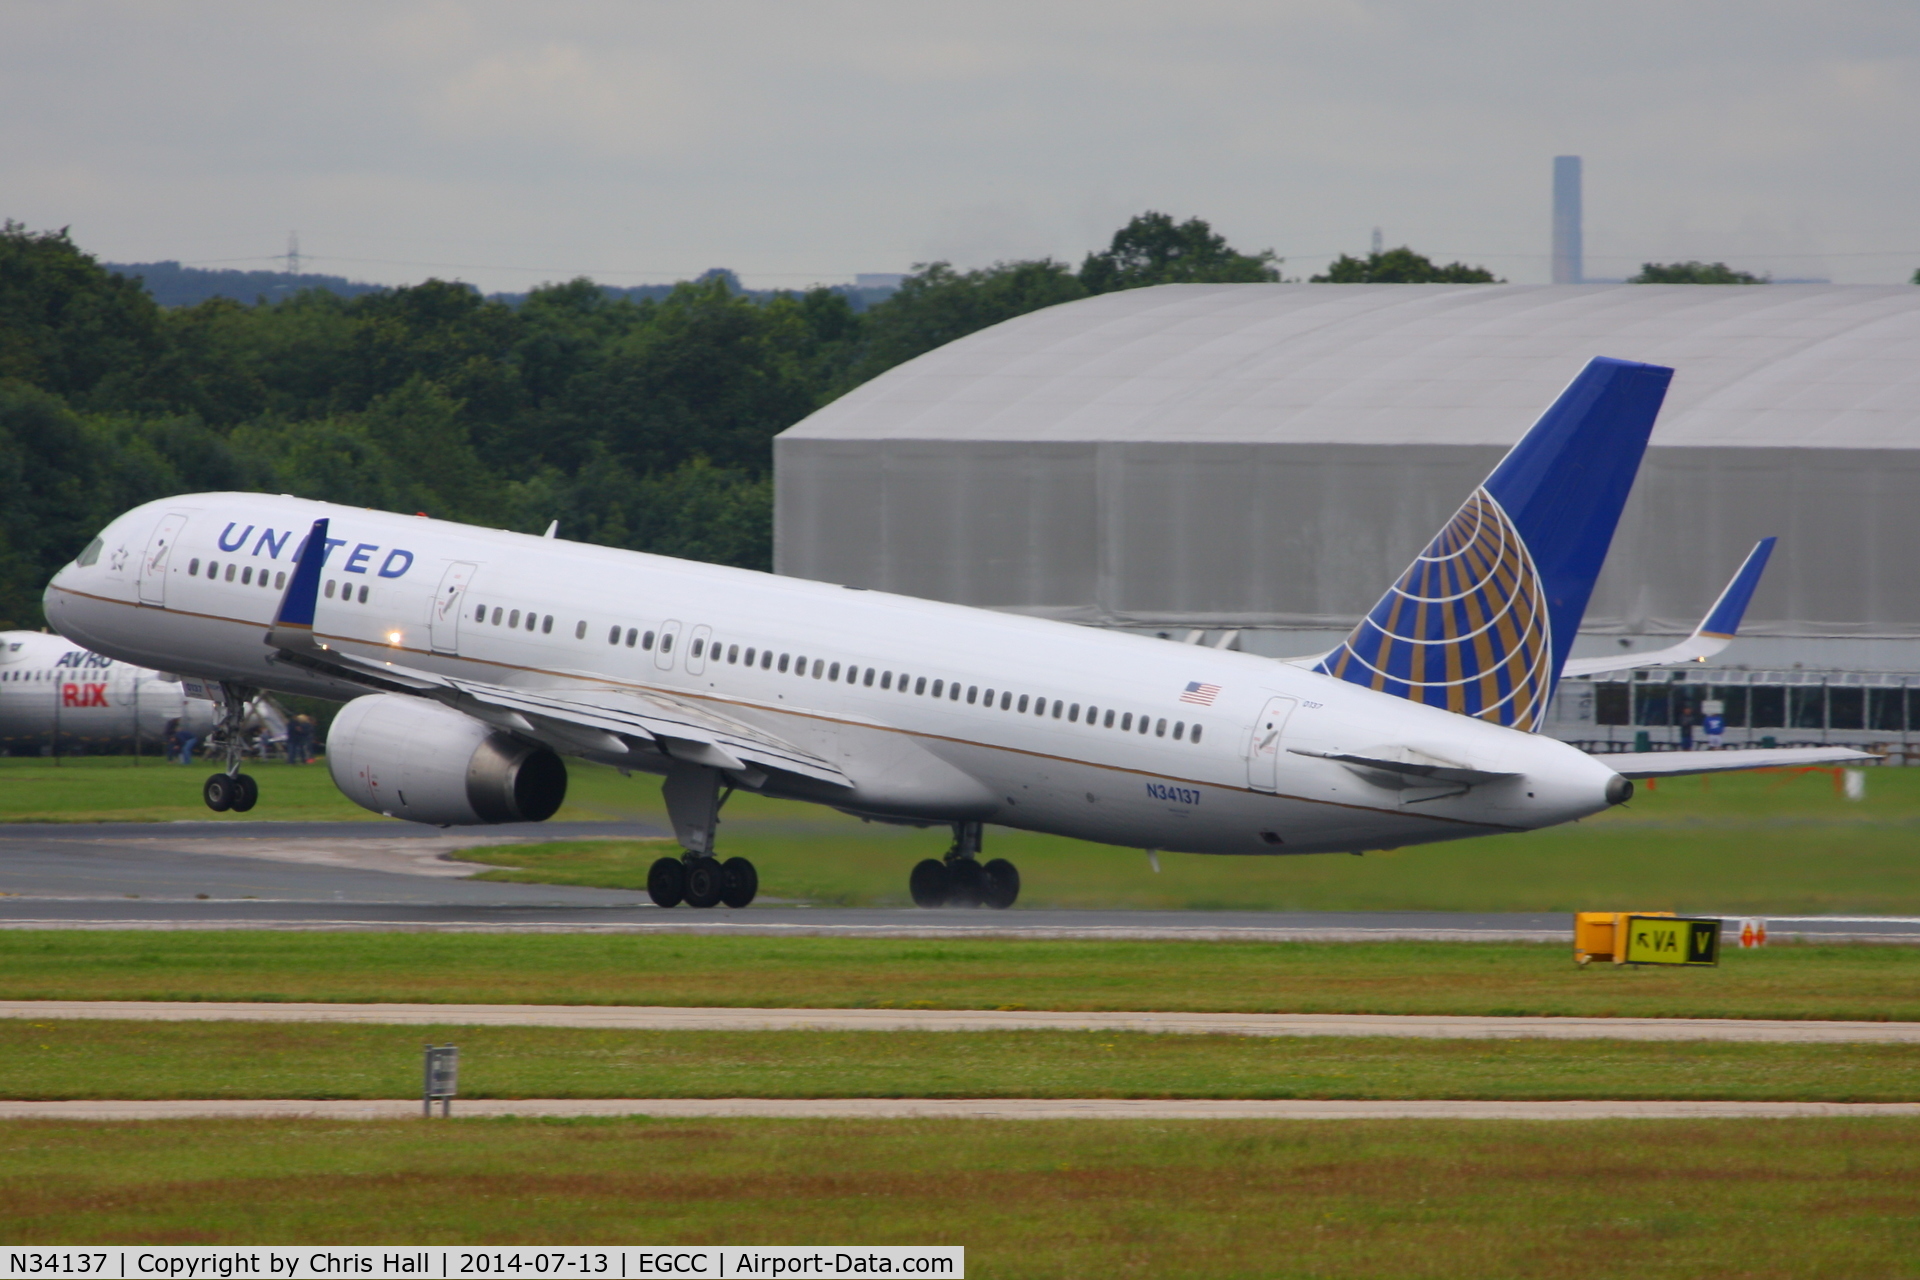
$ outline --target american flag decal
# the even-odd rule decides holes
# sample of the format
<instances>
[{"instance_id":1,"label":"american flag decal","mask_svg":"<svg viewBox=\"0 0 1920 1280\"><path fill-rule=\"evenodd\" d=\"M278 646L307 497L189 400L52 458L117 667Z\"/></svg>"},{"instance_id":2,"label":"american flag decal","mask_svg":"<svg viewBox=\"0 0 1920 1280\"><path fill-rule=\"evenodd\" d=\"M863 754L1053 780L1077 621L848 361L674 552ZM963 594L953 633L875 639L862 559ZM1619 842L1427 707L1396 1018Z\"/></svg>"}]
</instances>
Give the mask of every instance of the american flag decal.
<instances>
[{"instance_id":1,"label":"american flag decal","mask_svg":"<svg viewBox=\"0 0 1920 1280\"><path fill-rule=\"evenodd\" d=\"M1197 682L1189 682L1180 696L1180 701L1202 706L1211 706L1220 690L1219 685Z\"/></svg>"}]
</instances>

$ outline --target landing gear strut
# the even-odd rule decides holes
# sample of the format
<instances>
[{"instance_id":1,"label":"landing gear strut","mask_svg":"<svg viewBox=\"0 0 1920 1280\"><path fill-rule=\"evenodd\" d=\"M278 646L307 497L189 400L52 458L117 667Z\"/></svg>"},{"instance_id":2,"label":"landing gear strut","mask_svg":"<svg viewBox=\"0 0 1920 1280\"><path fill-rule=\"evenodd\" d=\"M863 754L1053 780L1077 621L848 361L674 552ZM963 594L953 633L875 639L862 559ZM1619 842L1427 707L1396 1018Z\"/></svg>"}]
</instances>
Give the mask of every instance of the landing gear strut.
<instances>
[{"instance_id":1,"label":"landing gear strut","mask_svg":"<svg viewBox=\"0 0 1920 1280\"><path fill-rule=\"evenodd\" d=\"M258 786L255 779L240 772L245 716L258 691L230 682L222 682L221 732L226 760L225 771L210 776L203 785L203 798L208 808L216 812L230 811L243 812L251 810L258 801Z\"/></svg>"},{"instance_id":2,"label":"landing gear strut","mask_svg":"<svg viewBox=\"0 0 1920 1280\"><path fill-rule=\"evenodd\" d=\"M675 833L686 852L682 858L661 857L650 868L647 885L649 896L658 907L670 908L683 903L694 908L710 908L721 904L740 909L754 901L758 886L757 870L748 859L737 857L722 861L713 856L713 842L721 808L733 789L720 790L720 774L703 766L676 763L662 788Z\"/></svg>"},{"instance_id":3,"label":"landing gear strut","mask_svg":"<svg viewBox=\"0 0 1920 1280\"><path fill-rule=\"evenodd\" d=\"M1014 904L1020 891L1020 876L1012 863L1002 858L980 863L982 828L981 822L954 822L955 841L943 860L925 859L913 868L908 886L915 904L923 908L984 906L1003 910Z\"/></svg>"}]
</instances>

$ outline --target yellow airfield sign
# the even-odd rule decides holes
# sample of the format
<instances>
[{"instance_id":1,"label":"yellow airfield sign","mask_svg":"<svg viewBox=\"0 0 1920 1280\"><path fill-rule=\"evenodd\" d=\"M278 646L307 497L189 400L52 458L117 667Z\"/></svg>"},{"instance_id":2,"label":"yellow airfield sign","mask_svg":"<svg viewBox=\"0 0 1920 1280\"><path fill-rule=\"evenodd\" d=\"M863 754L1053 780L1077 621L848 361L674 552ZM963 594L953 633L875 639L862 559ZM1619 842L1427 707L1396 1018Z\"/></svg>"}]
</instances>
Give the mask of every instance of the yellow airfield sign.
<instances>
[{"instance_id":1,"label":"yellow airfield sign","mask_svg":"<svg viewBox=\"0 0 1920 1280\"><path fill-rule=\"evenodd\" d=\"M1716 965L1722 924L1718 918L1698 918L1627 915L1624 919L1626 941L1620 959L1629 964Z\"/></svg>"}]
</instances>

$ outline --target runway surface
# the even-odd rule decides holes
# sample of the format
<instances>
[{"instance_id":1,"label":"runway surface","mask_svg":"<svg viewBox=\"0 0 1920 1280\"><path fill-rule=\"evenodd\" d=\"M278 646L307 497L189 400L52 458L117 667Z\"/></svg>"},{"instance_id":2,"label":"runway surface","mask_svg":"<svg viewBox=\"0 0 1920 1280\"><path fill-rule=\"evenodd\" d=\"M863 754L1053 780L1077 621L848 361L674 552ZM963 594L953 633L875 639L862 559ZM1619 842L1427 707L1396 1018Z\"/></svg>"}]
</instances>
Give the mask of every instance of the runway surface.
<instances>
[{"instance_id":1,"label":"runway surface","mask_svg":"<svg viewBox=\"0 0 1920 1280\"><path fill-rule=\"evenodd\" d=\"M323 823L201 822L134 824L0 824L0 928L561 931L940 937L993 936L1073 939L1570 941L1570 920L1561 913L1159 911L846 909L764 899L746 910L659 910L637 891L497 883L469 878L487 868L448 859L451 850L490 843L591 838L659 838L665 830L634 822L524 824L453 833L406 824L372 821ZM1920 943L1920 918L1818 917L1768 920L1775 938Z\"/></svg>"},{"instance_id":2,"label":"runway surface","mask_svg":"<svg viewBox=\"0 0 1920 1280\"><path fill-rule=\"evenodd\" d=\"M984 1010L793 1009L472 1004L356 1004L283 1002L0 1001L0 1018L303 1022L436 1026L530 1026L653 1031L754 1031L789 1030L966 1032L1038 1030L1212 1034L1263 1037L1316 1036L1500 1039L1582 1039L1799 1043L1920 1043L1920 1022L1407 1015L1261 1014L1170 1012L1080 1012Z\"/></svg>"},{"instance_id":3,"label":"runway surface","mask_svg":"<svg viewBox=\"0 0 1920 1280\"><path fill-rule=\"evenodd\" d=\"M1920 1103L1865 1103L1582 1100L1536 1101L1385 1100L929 1099L862 1098L858 1099L460 1099L453 1102L453 1118L635 1116L658 1118L903 1119L946 1118L1013 1120L1321 1120L1412 1119L1465 1120L1665 1120L1920 1116ZM339 1120L421 1119L419 1100L221 1100L0 1102L0 1120L139 1121L167 1119L312 1118Z\"/></svg>"}]
</instances>

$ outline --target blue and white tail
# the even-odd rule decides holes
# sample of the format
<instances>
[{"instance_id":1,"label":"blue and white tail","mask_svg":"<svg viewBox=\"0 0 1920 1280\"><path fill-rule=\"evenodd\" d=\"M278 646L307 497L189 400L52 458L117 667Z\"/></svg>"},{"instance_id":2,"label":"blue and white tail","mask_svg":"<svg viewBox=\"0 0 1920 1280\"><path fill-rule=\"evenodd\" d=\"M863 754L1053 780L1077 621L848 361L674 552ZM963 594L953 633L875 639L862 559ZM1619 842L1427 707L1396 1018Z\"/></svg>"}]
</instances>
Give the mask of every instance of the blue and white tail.
<instances>
[{"instance_id":1,"label":"blue and white tail","mask_svg":"<svg viewBox=\"0 0 1920 1280\"><path fill-rule=\"evenodd\" d=\"M1673 372L1664 367L1597 358L1587 365L1342 644L1314 669L1395 696L1532 732L1539 727L1588 603Z\"/></svg>"}]
</instances>

